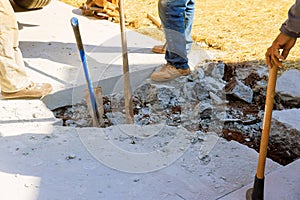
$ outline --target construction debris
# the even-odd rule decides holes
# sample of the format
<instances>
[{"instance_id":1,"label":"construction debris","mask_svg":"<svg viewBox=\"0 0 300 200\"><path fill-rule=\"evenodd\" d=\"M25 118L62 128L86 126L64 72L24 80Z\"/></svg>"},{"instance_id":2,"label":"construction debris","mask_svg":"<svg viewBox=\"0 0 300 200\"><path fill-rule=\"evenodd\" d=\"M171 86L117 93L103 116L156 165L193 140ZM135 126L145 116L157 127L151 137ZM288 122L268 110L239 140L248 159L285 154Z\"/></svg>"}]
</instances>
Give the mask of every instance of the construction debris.
<instances>
[{"instance_id":1,"label":"construction debris","mask_svg":"<svg viewBox=\"0 0 300 200\"><path fill-rule=\"evenodd\" d=\"M147 13L147 18L151 20L159 29L162 29L162 25L159 19L156 19L158 18L153 15L149 13Z\"/></svg>"},{"instance_id":2,"label":"construction debris","mask_svg":"<svg viewBox=\"0 0 300 200\"><path fill-rule=\"evenodd\" d=\"M118 0L87 0L85 4L84 2L81 7L80 5L80 9L82 10L82 14L86 16L93 16L101 19L105 19L116 22L119 22L119 11Z\"/></svg>"}]
</instances>

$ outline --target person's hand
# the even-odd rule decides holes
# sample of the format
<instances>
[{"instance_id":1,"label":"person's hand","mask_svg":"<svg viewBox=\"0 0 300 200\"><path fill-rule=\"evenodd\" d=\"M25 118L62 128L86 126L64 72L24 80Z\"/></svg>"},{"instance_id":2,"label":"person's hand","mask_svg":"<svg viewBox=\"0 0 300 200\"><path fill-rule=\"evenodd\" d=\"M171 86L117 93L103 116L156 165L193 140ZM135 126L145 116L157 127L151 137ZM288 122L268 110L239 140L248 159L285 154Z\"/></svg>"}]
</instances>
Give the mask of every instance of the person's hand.
<instances>
[{"instance_id":1,"label":"person's hand","mask_svg":"<svg viewBox=\"0 0 300 200\"><path fill-rule=\"evenodd\" d=\"M292 38L281 33L277 36L277 37L273 42L271 46L268 48L266 54L265 52L266 62L268 67L271 68L274 66L280 67L281 68L283 67L282 62L283 59L284 61L287 57L291 49L295 44L297 39L296 38ZM279 51L282 49L282 52Z\"/></svg>"}]
</instances>

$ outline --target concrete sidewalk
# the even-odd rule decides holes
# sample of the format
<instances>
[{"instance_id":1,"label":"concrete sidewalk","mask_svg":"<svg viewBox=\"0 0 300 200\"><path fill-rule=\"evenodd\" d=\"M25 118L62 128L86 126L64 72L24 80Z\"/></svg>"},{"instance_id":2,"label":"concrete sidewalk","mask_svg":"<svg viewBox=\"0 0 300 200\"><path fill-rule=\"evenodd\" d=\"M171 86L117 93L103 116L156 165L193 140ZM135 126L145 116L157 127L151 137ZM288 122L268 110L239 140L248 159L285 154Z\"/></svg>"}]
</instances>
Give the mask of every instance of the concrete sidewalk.
<instances>
[{"instance_id":1,"label":"concrete sidewalk","mask_svg":"<svg viewBox=\"0 0 300 200\"><path fill-rule=\"evenodd\" d=\"M107 21L81 16L80 10L58 1L52 0L51 4L43 9L26 12L16 12L20 28L20 45L26 65L33 80L40 82L50 82L54 87L53 93L42 100L0 100L0 188L1 200L99 200L139 199L148 200L185 200L245 199L245 191L252 186L257 162L257 152L236 142L228 142L212 134L203 138L203 142L185 147L183 142L158 154L161 166L153 164L150 153L144 152L128 153L132 148L124 137L123 147L128 151L120 151L120 142L115 140L125 130L136 135L149 132L133 126L125 127L121 125L104 129L62 127L62 122L54 117L51 109L79 102L83 97L85 83L82 67L70 21L71 17L78 17L81 33L93 82L100 82L106 94L121 89L122 69L122 57L119 25ZM162 42L128 30L127 35L129 54L129 60L132 82L138 84L149 77L154 68L164 63L164 55L152 54L151 47ZM284 167L268 159L266 169L266 199L278 200L285 199L300 200L300 160ZM213 56L211 52L199 50L190 54L191 62L195 64ZM181 155L177 160L166 162L175 152ZM177 129L180 136L192 137L190 133ZM141 153L146 158L138 162L134 160ZM150 166L154 169L141 173L145 168ZM109 161L113 161L119 168L109 165ZM134 167L141 167L144 163L146 167L138 170ZM209 149L204 148L205 144L209 144ZM131 173L135 169L140 173Z\"/></svg>"},{"instance_id":2,"label":"concrete sidewalk","mask_svg":"<svg viewBox=\"0 0 300 200\"><path fill-rule=\"evenodd\" d=\"M51 82L54 86L54 92L73 86L84 84L85 80L82 71L82 65L79 55L74 34L69 20L73 17L78 17L81 35L85 50L92 80L95 81L122 74L122 57L120 29L119 25L105 20L98 20L94 18L89 18L80 15L80 10L60 2L54 1L44 9L25 12L18 12L17 16L20 28L20 44L26 64L29 69L29 74L37 81L46 81ZM130 71L141 70L147 68L153 68L164 63L164 56L151 53L151 47L155 44L161 43L150 38L136 33L132 31L128 31L127 36L129 56Z\"/></svg>"}]
</instances>

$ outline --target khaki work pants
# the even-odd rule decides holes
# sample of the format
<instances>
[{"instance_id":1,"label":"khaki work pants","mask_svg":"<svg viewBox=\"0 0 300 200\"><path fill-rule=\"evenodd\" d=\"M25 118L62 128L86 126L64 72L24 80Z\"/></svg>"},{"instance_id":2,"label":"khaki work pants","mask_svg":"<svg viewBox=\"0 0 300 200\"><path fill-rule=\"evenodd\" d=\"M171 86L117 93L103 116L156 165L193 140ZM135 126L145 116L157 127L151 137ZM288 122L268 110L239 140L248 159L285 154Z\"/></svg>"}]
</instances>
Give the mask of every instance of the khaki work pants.
<instances>
[{"instance_id":1,"label":"khaki work pants","mask_svg":"<svg viewBox=\"0 0 300 200\"><path fill-rule=\"evenodd\" d=\"M0 0L0 84L2 92L16 92L21 90L30 85L30 81L25 69L23 58L21 52L19 48L18 31L18 27L15 14L9 0Z\"/></svg>"}]
</instances>

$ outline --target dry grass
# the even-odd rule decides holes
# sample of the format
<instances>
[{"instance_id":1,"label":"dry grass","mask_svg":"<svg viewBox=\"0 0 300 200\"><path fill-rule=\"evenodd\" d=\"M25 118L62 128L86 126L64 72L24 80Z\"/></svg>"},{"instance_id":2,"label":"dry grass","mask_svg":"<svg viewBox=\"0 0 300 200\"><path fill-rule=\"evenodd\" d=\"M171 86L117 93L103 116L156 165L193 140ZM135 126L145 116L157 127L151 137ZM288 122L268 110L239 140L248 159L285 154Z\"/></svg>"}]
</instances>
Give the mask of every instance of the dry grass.
<instances>
[{"instance_id":1,"label":"dry grass","mask_svg":"<svg viewBox=\"0 0 300 200\"><path fill-rule=\"evenodd\" d=\"M218 49L224 51L225 55L220 59L226 62L234 63L247 62L256 63L260 64L264 63L264 54L267 48L268 48L279 32L279 28L284 20L286 19L288 10L295 1L291 0L275 1L277 0L246 0L242 1L224 0L196 0L196 5L195 18L193 30L193 37L196 42L205 42L208 48ZM163 41L163 34L147 17L147 12L157 16L157 4L158 0L125 0L125 9L127 20L138 20L138 26L129 28L142 33ZM300 69L300 63L298 57L300 50L299 46L296 44L285 63L286 69L295 68ZM78 8L86 0L60 0Z\"/></svg>"}]
</instances>

